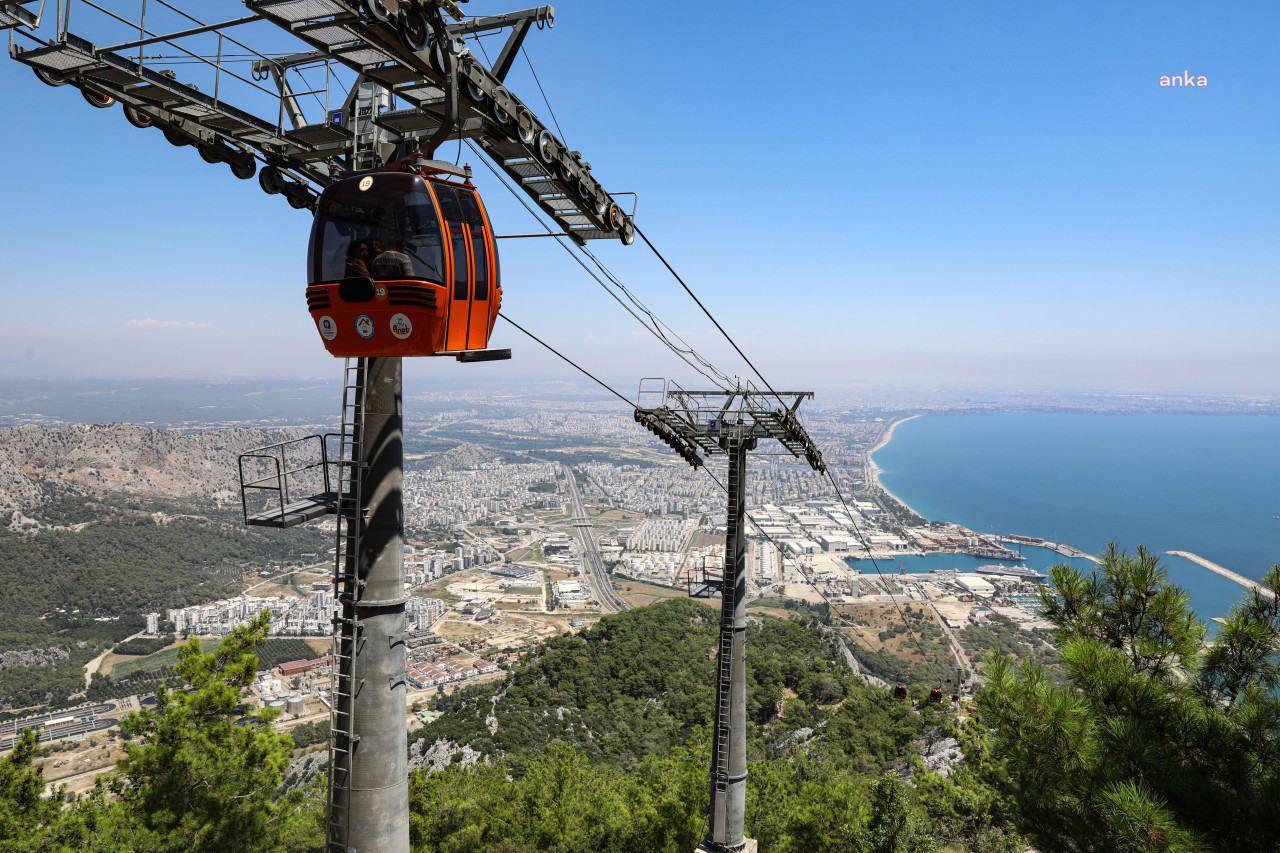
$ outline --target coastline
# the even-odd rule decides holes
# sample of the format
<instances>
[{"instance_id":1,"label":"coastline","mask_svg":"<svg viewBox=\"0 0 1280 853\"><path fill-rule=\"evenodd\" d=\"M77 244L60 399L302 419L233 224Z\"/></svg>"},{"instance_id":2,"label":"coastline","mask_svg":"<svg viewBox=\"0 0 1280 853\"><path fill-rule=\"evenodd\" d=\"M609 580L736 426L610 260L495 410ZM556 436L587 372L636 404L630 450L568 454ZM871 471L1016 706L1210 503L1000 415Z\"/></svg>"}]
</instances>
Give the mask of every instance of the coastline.
<instances>
[{"instance_id":1,"label":"coastline","mask_svg":"<svg viewBox=\"0 0 1280 853\"><path fill-rule=\"evenodd\" d=\"M913 414L892 422L880 437L872 448L867 451L866 459L867 478L870 484L889 501L893 502L922 518L925 517L882 485L880 478L881 471L872 458L873 454L889 444L898 425L925 415L921 414ZM1040 547L1046 548L1070 559L1081 558L1089 561L1096 565L1100 563L1099 558L1063 543L1044 542ZM1069 552L1064 552L1059 548L1065 548Z\"/></svg>"},{"instance_id":2,"label":"coastline","mask_svg":"<svg viewBox=\"0 0 1280 853\"><path fill-rule=\"evenodd\" d=\"M924 416L920 414L914 414L892 422L879 438L874 446L866 452L866 471L869 484L884 495L888 499L907 509L917 515L921 515L898 497L884 487L880 480L881 469L875 463L873 457L875 453L889 444L897 427L910 420Z\"/></svg>"}]
</instances>

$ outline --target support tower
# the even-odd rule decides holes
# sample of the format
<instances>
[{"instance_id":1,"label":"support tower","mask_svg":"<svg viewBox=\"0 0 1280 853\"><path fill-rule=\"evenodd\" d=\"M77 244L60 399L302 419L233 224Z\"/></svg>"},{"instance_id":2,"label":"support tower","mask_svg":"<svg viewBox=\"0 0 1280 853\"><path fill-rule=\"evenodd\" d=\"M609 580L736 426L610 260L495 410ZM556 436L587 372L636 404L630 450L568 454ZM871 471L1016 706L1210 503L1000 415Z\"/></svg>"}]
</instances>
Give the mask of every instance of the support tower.
<instances>
[{"instance_id":1,"label":"support tower","mask_svg":"<svg viewBox=\"0 0 1280 853\"><path fill-rule=\"evenodd\" d=\"M724 391L685 391L672 381L643 379L634 417L696 467L704 464L698 452L728 456L726 545L717 654L717 691L710 782L709 830L697 853L755 853L757 843L744 835L746 784L746 736L745 605L747 592L745 491L748 454L763 440L775 440L795 456L806 459L817 470L826 471L821 455L795 416L796 408L811 392L759 392L750 386Z\"/></svg>"}]
</instances>

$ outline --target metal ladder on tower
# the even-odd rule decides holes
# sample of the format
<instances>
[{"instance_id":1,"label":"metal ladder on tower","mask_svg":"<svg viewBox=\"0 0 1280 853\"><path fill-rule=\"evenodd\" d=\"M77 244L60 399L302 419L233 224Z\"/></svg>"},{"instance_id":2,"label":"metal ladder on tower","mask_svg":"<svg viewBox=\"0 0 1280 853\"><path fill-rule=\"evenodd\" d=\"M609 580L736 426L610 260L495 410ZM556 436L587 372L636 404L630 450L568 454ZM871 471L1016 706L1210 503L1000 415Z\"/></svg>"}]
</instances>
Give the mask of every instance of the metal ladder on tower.
<instances>
[{"instance_id":1,"label":"metal ladder on tower","mask_svg":"<svg viewBox=\"0 0 1280 853\"><path fill-rule=\"evenodd\" d=\"M721 598L720 643L717 661L718 679L717 683L718 695L717 705L715 786L717 791L724 792L728 786L732 696L731 691L735 604L736 568L732 563L732 555L726 553L722 581ZM728 498L727 515L730 525L736 518L736 501L731 493Z\"/></svg>"},{"instance_id":2,"label":"metal ladder on tower","mask_svg":"<svg viewBox=\"0 0 1280 853\"><path fill-rule=\"evenodd\" d=\"M333 584L337 610L334 614L331 660L330 745L330 781L327 816L329 849L346 853L350 812L351 758L359 739L355 731L354 702L361 683L354 666L361 625L354 605L360 600L364 583L359 576L359 555L363 515L362 484L364 467L363 456L367 367L367 358L349 359L344 364L343 406L337 459L338 473L337 527Z\"/></svg>"},{"instance_id":3,"label":"metal ladder on tower","mask_svg":"<svg viewBox=\"0 0 1280 853\"><path fill-rule=\"evenodd\" d=\"M715 782L716 790L722 792L727 791L729 772L729 752L731 719L731 702L730 689L732 665L732 651L733 641L732 632L722 632L718 658L718 690L721 698L717 705L716 750L716 775ZM728 605L729 617L732 620L732 605Z\"/></svg>"}]
</instances>

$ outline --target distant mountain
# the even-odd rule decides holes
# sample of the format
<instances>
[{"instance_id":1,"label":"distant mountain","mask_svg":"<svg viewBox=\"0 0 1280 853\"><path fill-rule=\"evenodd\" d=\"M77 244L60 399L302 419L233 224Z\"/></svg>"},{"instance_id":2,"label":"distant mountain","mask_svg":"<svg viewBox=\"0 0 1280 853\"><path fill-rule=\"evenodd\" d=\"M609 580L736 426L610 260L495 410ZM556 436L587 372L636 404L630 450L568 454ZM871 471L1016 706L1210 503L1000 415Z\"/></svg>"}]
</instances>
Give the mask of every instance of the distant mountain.
<instances>
[{"instance_id":1,"label":"distant mountain","mask_svg":"<svg viewBox=\"0 0 1280 853\"><path fill-rule=\"evenodd\" d=\"M54 429L32 426L0 429L0 510L24 509L40 505L59 493L88 494L118 492L176 498L238 499L237 455L246 450L305 434L301 429L230 428L188 433L119 423L102 425L77 425Z\"/></svg>"}]
</instances>

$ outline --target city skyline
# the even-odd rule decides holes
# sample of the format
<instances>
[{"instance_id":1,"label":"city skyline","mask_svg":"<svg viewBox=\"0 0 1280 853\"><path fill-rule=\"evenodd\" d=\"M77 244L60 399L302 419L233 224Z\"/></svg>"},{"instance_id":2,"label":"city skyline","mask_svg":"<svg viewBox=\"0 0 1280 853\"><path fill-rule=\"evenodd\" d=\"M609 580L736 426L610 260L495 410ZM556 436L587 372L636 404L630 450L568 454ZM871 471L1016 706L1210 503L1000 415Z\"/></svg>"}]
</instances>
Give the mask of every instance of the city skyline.
<instances>
[{"instance_id":1,"label":"city skyline","mask_svg":"<svg viewBox=\"0 0 1280 853\"><path fill-rule=\"evenodd\" d=\"M1267 4L1142 3L1117 9L1101 2L1047 10L993 2L977 10L815 5L793 39L760 37L790 26L724 5L647 8L651 15L573 1L557 5L556 28L532 33L526 45L538 80L521 64L511 86L549 120L536 84L545 88L567 144L582 151L611 192L639 192L638 223L775 387L875 383L1065 387L1203 393L1280 394L1280 346L1268 327L1277 310L1275 118L1263 106L1276 101L1280 64L1268 46L1280 12ZM149 131L132 129L117 109L93 111L70 89L48 89L17 62L0 63L0 96L26 129L0 140L13 169L0 216L11 327L0 350L0 378L337 376L304 311L302 265L310 217ZM549 240L503 242L504 313L627 394L641 376L698 377L663 349ZM640 241L634 247L595 243L590 248L654 311L730 376L755 377ZM500 319L491 343L516 352L511 363L458 366L445 359L407 364L408 381L427 386L584 379ZM536 225L464 147L501 234L535 232ZM195 3L205 19L230 18L238 3ZM604 45L599 62L584 64L582 44ZM1161 84L1178 75L1198 85Z\"/></svg>"}]
</instances>

